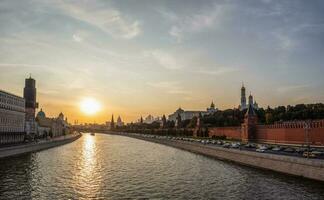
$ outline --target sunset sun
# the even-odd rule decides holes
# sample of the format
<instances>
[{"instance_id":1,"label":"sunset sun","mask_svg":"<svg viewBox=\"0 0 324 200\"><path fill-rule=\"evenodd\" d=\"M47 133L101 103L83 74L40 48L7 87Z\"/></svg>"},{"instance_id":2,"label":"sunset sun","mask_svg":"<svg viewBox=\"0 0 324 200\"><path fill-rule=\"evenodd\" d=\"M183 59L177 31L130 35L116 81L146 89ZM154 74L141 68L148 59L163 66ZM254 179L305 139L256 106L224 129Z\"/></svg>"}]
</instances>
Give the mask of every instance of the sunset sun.
<instances>
[{"instance_id":1,"label":"sunset sun","mask_svg":"<svg viewBox=\"0 0 324 200\"><path fill-rule=\"evenodd\" d=\"M87 99L83 99L80 104L80 110L84 113L88 115L92 115L98 112L101 108L101 107L100 103L96 100L92 98L85 98Z\"/></svg>"}]
</instances>

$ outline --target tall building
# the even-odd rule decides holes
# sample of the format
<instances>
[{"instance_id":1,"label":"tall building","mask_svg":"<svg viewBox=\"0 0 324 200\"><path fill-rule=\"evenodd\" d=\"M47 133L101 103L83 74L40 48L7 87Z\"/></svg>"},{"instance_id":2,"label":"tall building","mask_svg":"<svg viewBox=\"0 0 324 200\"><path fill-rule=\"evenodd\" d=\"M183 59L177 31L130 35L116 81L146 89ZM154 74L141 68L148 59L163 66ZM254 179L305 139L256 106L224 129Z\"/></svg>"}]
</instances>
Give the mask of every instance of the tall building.
<instances>
[{"instance_id":1,"label":"tall building","mask_svg":"<svg viewBox=\"0 0 324 200\"><path fill-rule=\"evenodd\" d=\"M23 98L7 92L0 90L0 144L4 144L22 142L24 139L25 133L24 135L25 127L25 99L23 99Z\"/></svg>"},{"instance_id":2,"label":"tall building","mask_svg":"<svg viewBox=\"0 0 324 200\"><path fill-rule=\"evenodd\" d=\"M253 95L252 97L251 92L248 99L248 105L252 105L253 107Z\"/></svg>"},{"instance_id":3,"label":"tall building","mask_svg":"<svg viewBox=\"0 0 324 200\"><path fill-rule=\"evenodd\" d=\"M24 94L26 113L26 120L31 120L35 118L35 111L37 107L38 109L38 104L36 101L36 81L30 77L26 79L25 80Z\"/></svg>"},{"instance_id":4,"label":"tall building","mask_svg":"<svg viewBox=\"0 0 324 200\"><path fill-rule=\"evenodd\" d=\"M252 106L255 110L258 110L258 105L256 101L253 101L253 97L251 93L250 94L248 98L248 103L246 103L246 90L244 86L244 84L242 84L241 91L241 105L240 103L239 108L242 112L242 110L248 109L248 108L251 104Z\"/></svg>"},{"instance_id":5,"label":"tall building","mask_svg":"<svg viewBox=\"0 0 324 200\"><path fill-rule=\"evenodd\" d=\"M244 86L244 83L242 83L241 92L241 99L240 110L243 110L247 108L246 99L246 90Z\"/></svg>"},{"instance_id":6,"label":"tall building","mask_svg":"<svg viewBox=\"0 0 324 200\"><path fill-rule=\"evenodd\" d=\"M122 120L120 116L119 115L116 122L116 126L120 127L123 126L124 126L124 122Z\"/></svg>"},{"instance_id":7,"label":"tall building","mask_svg":"<svg viewBox=\"0 0 324 200\"><path fill-rule=\"evenodd\" d=\"M35 112L37 107L38 109L38 104L36 101L36 81L30 77L26 79L25 80L24 94L25 104L25 109L26 114L25 116L26 124L25 131L29 134L31 133L34 134L36 133Z\"/></svg>"},{"instance_id":8,"label":"tall building","mask_svg":"<svg viewBox=\"0 0 324 200\"><path fill-rule=\"evenodd\" d=\"M114 129L115 127L114 117L112 113L112 116L110 124L110 129Z\"/></svg>"}]
</instances>

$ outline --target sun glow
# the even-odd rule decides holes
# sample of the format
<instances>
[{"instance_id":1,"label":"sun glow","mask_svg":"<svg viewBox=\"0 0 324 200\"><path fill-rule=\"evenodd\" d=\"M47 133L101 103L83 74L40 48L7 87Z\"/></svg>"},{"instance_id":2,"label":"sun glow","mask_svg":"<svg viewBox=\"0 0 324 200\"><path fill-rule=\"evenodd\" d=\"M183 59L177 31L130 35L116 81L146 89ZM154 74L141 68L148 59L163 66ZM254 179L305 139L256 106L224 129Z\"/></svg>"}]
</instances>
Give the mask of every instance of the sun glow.
<instances>
[{"instance_id":1,"label":"sun glow","mask_svg":"<svg viewBox=\"0 0 324 200\"><path fill-rule=\"evenodd\" d=\"M87 98L83 100L82 100L80 104L80 108L83 113L90 115L92 115L98 112L101 108L101 107L100 103L96 100L92 98Z\"/></svg>"}]
</instances>

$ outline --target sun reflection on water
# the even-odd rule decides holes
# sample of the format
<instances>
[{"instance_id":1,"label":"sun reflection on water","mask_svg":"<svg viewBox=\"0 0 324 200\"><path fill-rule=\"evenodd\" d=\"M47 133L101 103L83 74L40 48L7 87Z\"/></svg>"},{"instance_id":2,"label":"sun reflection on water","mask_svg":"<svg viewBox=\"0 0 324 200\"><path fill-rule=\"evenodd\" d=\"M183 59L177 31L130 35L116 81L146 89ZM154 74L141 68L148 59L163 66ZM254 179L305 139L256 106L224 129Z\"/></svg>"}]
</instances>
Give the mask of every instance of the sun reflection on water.
<instances>
[{"instance_id":1,"label":"sun reflection on water","mask_svg":"<svg viewBox=\"0 0 324 200\"><path fill-rule=\"evenodd\" d=\"M83 142L81 152L81 158L77 160L79 160L77 167L77 173L75 173L75 190L81 194L83 196L87 198L91 197L95 197L94 195L100 191L100 186L101 180L100 171L97 169L100 168L97 152L96 146L97 138L96 136L92 136L89 134L83 134Z\"/></svg>"}]
</instances>

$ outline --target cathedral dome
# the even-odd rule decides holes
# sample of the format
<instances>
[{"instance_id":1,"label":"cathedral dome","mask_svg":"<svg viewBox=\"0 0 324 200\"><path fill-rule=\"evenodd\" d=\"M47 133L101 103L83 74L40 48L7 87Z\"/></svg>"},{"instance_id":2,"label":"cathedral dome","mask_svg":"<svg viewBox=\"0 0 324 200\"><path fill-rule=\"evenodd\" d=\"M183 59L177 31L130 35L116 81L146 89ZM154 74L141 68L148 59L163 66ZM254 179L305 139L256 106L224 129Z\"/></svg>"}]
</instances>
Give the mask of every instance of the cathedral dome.
<instances>
[{"instance_id":1,"label":"cathedral dome","mask_svg":"<svg viewBox=\"0 0 324 200\"><path fill-rule=\"evenodd\" d=\"M185 111L180 107L179 106L179 110L178 108L176 112L178 113L181 113Z\"/></svg>"},{"instance_id":2,"label":"cathedral dome","mask_svg":"<svg viewBox=\"0 0 324 200\"><path fill-rule=\"evenodd\" d=\"M46 116L44 112L43 113L42 108L37 114L37 116L35 117L40 118L46 118Z\"/></svg>"},{"instance_id":3,"label":"cathedral dome","mask_svg":"<svg viewBox=\"0 0 324 200\"><path fill-rule=\"evenodd\" d=\"M63 122L64 118L64 114L61 112L58 117L58 119L62 120Z\"/></svg>"},{"instance_id":4,"label":"cathedral dome","mask_svg":"<svg viewBox=\"0 0 324 200\"><path fill-rule=\"evenodd\" d=\"M212 102L210 108L215 108L215 105L213 101Z\"/></svg>"},{"instance_id":5,"label":"cathedral dome","mask_svg":"<svg viewBox=\"0 0 324 200\"><path fill-rule=\"evenodd\" d=\"M120 116L118 116L117 121L117 123L121 123L122 121Z\"/></svg>"}]
</instances>

